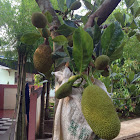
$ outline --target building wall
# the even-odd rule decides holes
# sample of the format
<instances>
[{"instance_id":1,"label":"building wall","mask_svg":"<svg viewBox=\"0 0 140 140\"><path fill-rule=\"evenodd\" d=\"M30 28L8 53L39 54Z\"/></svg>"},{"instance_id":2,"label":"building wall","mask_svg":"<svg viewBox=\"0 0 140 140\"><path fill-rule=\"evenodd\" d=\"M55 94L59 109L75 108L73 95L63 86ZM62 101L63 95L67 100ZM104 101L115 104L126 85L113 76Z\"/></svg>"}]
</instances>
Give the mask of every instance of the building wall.
<instances>
[{"instance_id":1,"label":"building wall","mask_svg":"<svg viewBox=\"0 0 140 140\"><path fill-rule=\"evenodd\" d=\"M9 69L5 70L7 69L0 69L0 84L7 84L14 85L15 83L15 74L16 70Z\"/></svg>"},{"instance_id":2,"label":"building wall","mask_svg":"<svg viewBox=\"0 0 140 140\"><path fill-rule=\"evenodd\" d=\"M15 94L17 93L17 85L6 85L0 84L0 109L4 109L4 105L5 107L8 106L8 104L9 104L14 102L15 98L16 98ZM8 103L7 105L6 106L5 102L9 102ZM11 88L13 90L10 92ZM15 102L14 105L10 105L13 106L15 105ZM5 92L9 91L8 92L8 93ZM8 97L8 99L5 98ZM10 93L12 93L13 91L13 94Z\"/></svg>"},{"instance_id":3,"label":"building wall","mask_svg":"<svg viewBox=\"0 0 140 140\"><path fill-rule=\"evenodd\" d=\"M15 109L16 101L17 88L5 88L4 91L4 109Z\"/></svg>"},{"instance_id":4,"label":"building wall","mask_svg":"<svg viewBox=\"0 0 140 140\"><path fill-rule=\"evenodd\" d=\"M41 95L37 98L37 102L36 113L36 133L38 136L39 132L40 120L41 106Z\"/></svg>"}]
</instances>

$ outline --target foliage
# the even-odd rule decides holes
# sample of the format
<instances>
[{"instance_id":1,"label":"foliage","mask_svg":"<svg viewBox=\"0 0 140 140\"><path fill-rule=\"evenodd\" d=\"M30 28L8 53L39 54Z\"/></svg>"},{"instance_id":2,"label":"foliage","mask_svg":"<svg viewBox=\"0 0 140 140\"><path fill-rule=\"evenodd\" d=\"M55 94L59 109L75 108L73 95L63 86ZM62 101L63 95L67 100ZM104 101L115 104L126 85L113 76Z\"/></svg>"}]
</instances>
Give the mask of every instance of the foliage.
<instances>
[{"instance_id":1,"label":"foliage","mask_svg":"<svg viewBox=\"0 0 140 140\"><path fill-rule=\"evenodd\" d=\"M119 67L115 64L112 69L113 69L113 73L117 73L116 74L113 78L112 76L113 83L113 87L114 93L113 97L116 98L123 98L119 100L118 99L114 99L116 106L121 114L119 115L124 116L129 116L131 112L135 112L135 109L137 105L140 101L139 96L140 91L139 80L140 80L139 73L135 73L136 70L137 72L137 68L138 68L134 61L130 60L126 60L124 65L121 68Z\"/></svg>"},{"instance_id":2,"label":"foliage","mask_svg":"<svg viewBox=\"0 0 140 140\"><path fill-rule=\"evenodd\" d=\"M43 82L43 76L39 74L35 74L34 79L35 79L34 84L34 85L41 86L43 85L42 80Z\"/></svg>"},{"instance_id":3,"label":"foliage","mask_svg":"<svg viewBox=\"0 0 140 140\"><path fill-rule=\"evenodd\" d=\"M112 13L108 19L105 24L107 24L110 22L117 20L120 24L124 32L124 42L120 47L119 49L115 51L115 55L113 54L114 57L119 57L114 61L113 59L110 69L110 76L106 77L100 76L99 80L102 80L105 84L108 90L108 91L113 93L114 102L117 108L120 117L131 116L132 113L138 115L138 108L140 103L139 96L140 91L139 80L140 79L139 74L140 65L139 58L140 56L138 52L140 51L139 45L139 41L137 37L137 34L139 34L139 29L138 31L139 25L139 10L137 1L128 1L126 0L121 2L116 10ZM123 5L126 3L126 6ZM135 9L136 11L133 10Z\"/></svg>"},{"instance_id":4,"label":"foliage","mask_svg":"<svg viewBox=\"0 0 140 140\"><path fill-rule=\"evenodd\" d=\"M61 51L57 47L52 54L55 64L56 68L69 61L69 66L74 74L83 74L84 72L88 73L88 78L93 76L94 77L100 79L104 82L108 89L108 91L113 92L115 98L130 98L138 95L139 89L139 85L137 85L136 81L132 83L134 79L134 75L138 74L139 59L140 55L136 52L140 52L138 47L139 43L139 7L138 0L132 0L130 1L126 0L121 2L118 7L110 16L102 26L98 26L97 22L98 18L94 20L94 26L85 30L83 28L88 19L89 15L96 11L102 3L102 0L97 1L93 4L90 0L83 2L85 8L86 6L85 14L81 15L76 14L76 10L71 10L71 5L77 0L57 0L57 3L55 0L51 0L53 6L57 15L61 22L61 26L55 31L60 34L56 38L52 38L49 32L49 25L52 21L52 16L50 12L44 13L49 24L44 29L38 29L32 26L31 21L31 17L32 13L40 11L34 1L21 0L23 1L17 6L12 6L9 1L4 2L0 1L2 3L0 13L2 15L3 21L0 21L0 27L5 27L6 31L6 39L1 39L3 44L13 45L16 49L21 46L24 46L23 50L25 49L30 56L30 61L31 61L33 53L38 45L43 43L45 38L50 44L54 43L61 47ZM126 101L120 100L116 100L115 103L119 111L124 111L126 116L130 114L128 113L135 110L132 107L132 103L138 104L140 102L136 100L134 102L130 99ZM108 55L110 58L110 69L108 65L104 70L98 70L94 67L96 58L100 55ZM110 71L111 76L104 77L100 74L105 70ZM40 82L42 77L40 76L35 76L35 81L37 85ZM47 37L43 35L45 30L46 30ZM134 88L134 92L130 91ZM123 103L126 105L122 107ZM8 12L10 8L11 12ZM3 16L5 10L5 15ZM63 48L64 52L62 52Z\"/></svg>"},{"instance_id":5,"label":"foliage","mask_svg":"<svg viewBox=\"0 0 140 140\"><path fill-rule=\"evenodd\" d=\"M113 98L125 98L124 100L114 100L114 104L115 103L118 110L124 112L121 114L128 116L130 112L136 110L132 107L132 103L137 105L139 102L139 100L134 100L132 97L138 96L139 91L139 87L136 82L132 83L132 81L138 72L139 67L139 61L135 59L140 56L136 53L130 53L131 49L135 49L136 52L140 49L137 47L139 44L138 36L139 34L138 28L139 28L138 22L139 22L138 16L139 14L138 1L132 1L130 2L126 0L121 2L116 10L113 12L105 23L107 26L102 28L98 26L95 18L95 23L94 27L89 28L85 31L81 28L85 25L87 18L91 12L91 10L95 11L100 5L103 2L101 1L98 3L94 3L94 6L89 2L85 0L84 4L87 9L86 15L82 16L76 15L73 14L73 10L70 9L71 5L74 4L75 0L66 1L66 5L64 0L58 0L58 2L55 6L58 4L57 11L59 17L62 17L61 20L63 19L62 25L59 27L57 31L60 35L51 40L59 45L63 46L64 53L57 51L53 53L53 57L56 63L56 67L58 67L65 62L69 62L69 66L75 74L81 74L88 70L89 76L93 76L100 79L104 82L107 87L108 91L113 92ZM100 55L106 55L110 57L110 68L106 67L104 70L108 71L111 70L110 73L112 75L105 77L101 76L102 71L96 70L95 65L94 67L95 59ZM135 92L130 91L131 88L134 88ZM77 24L77 20L80 20L80 24ZM92 9L93 6L95 9ZM131 99L126 99L127 98Z\"/></svg>"},{"instance_id":6,"label":"foliage","mask_svg":"<svg viewBox=\"0 0 140 140\"><path fill-rule=\"evenodd\" d=\"M31 31L33 32L33 31L37 32L35 28L32 25L31 27L31 22L30 18L31 18L30 14L33 12L38 10L39 12L39 9L37 5L33 0L29 2L28 0L17 1L17 3L13 3L8 0L6 1L0 1L1 5L0 12L1 15L0 28L3 29L1 34L5 33L2 37L1 35L2 44L1 42L1 49L3 49L3 55L7 56L6 57L11 53L11 56L11 58L17 59L17 52L18 46L22 52L22 48L24 51L26 46L26 52L27 58L30 62L32 59L33 51L36 47L37 44L31 47L30 45L24 45L25 44L21 43L20 38L24 33L27 33ZM17 50L15 51L11 52L11 50ZM24 46L24 47L23 48L21 47Z\"/></svg>"}]
</instances>

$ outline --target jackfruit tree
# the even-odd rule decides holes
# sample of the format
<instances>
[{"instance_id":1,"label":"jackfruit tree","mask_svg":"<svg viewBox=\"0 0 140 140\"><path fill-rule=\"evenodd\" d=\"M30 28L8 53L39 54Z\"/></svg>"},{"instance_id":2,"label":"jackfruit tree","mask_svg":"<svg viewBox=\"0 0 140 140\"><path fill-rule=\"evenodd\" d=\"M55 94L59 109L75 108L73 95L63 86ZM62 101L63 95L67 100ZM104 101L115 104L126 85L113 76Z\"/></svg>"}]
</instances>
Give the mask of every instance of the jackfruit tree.
<instances>
[{"instance_id":1,"label":"jackfruit tree","mask_svg":"<svg viewBox=\"0 0 140 140\"><path fill-rule=\"evenodd\" d=\"M69 63L68 67L71 69L76 78L71 78L59 88L56 92L56 98L60 99L69 96L72 92L72 87L83 86L84 90L83 89L82 101L81 103L83 114L89 125L93 131L98 137L109 140L115 138L119 134L120 128L120 122L117 114L113 104L111 100L108 96L105 91L98 87L94 85L91 79L97 78L101 76L109 77L111 70L111 63L122 56L123 50L125 43L123 39L124 37L124 32L128 26L132 32L137 25L134 20L129 26L125 20L126 19L120 20L120 13L115 15L116 21L110 22L108 24L104 24L109 16L119 4L121 0L100 0L93 3L90 1L83 1L83 3L79 1L74 0L70 0L62 1L58 0L58 7L53 8L51 3L55 1L43 0L35 0L40 8L41 12L32 14L31 21L37 32L35 33L28 33L22 36L21 39L22 43L28 44L30 45L35 43L39 38L43 38L44 40L38 47L34 53L34 65L37 70L45 75L50 75L46 78L49 82L51 76L51 72L58 70L64 67L65 63ZM130 2L126 0L126 7L131 8L131 12L137 17L139 10L138 8L133 8L136 2L132 1ZM76 15L75 11L81 8L82 3L86 8L85 15ZM87 82L85 85L81 85L75 86L74 83L77 79L81 79ZM135 35L139 36L137 32ZM127 34L130 36L132 34ZM98 96L95 98L93 97Z\"/></svg>"},{"instance_id":2,"label":"jackfruit tree","mask_svg":"<svg viewBox=\"0 0 140 140\"><path fill-rule=\"evenodd\" d=\"M87 82L86 87L83 92L81 105L83 113L88 123L97 136L104 139L112 139L116 137L119 133L120 129L120 122L111 99L108 96L102 89L96 86L90 82L91 77L96 77L97 74L106 77L110 76L110 64L115 60L121 57L122 53L122 49L125 44L123 41L124 35L121 25L123 25L122 21L120 21L116 15L116 21L108 25L102 25L117 6L120 2L120 0L114 1L105 0L103 1L95 2L93 7L93 4L87 1L84 1L84 4L88 10L87 14L84 16L74 16L74 11L78 10L81 6L81 2L77 1L66 1L66 6L64 1L58 1L59 10L55 10L51 5L50 1L36 0L36 1L43 13L38 13L36 17L34 13L32 17L32 22L35 27L37 27L40 33L40 37L45 37L44 45L40 45L37 49L34 54L34 64L37 70L43 73L48 72L55 61L55 69L60 69L65 63L69 62L69 67L77 77L73 79L70 79L59 88L56 92L56 98L60 99L69 96L72 92L72 88L76 80L80 78L84 79ZM53 44L53 48L52 46L53 53L48 49L44 50L45 46L46 45L50 46L50 37ZM23 42L26 43L30 37L29 35L27 40L23 36ZM82 73L88 73L86 76ZM107 11L106 7L110 7ZM102 112L101 114L96 113L98 112ZM37 53L40 48L39 54ZM71 20L67 19L70 17ZM128 4L128 1L125 2Z\"/></svg>"}]
</instances>

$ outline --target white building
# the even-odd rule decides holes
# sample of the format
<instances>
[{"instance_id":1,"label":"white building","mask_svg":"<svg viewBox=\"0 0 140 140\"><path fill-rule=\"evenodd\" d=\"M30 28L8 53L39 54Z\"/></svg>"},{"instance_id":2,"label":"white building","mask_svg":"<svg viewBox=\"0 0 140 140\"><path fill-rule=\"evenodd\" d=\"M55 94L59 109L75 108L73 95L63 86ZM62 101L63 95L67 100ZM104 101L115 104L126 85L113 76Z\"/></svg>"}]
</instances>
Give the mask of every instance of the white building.
<instances>
[{"instance_id":1,"label":"white building","mask_svg":"<svg viewBox=\"0 0 140 140\"><path fill-rule=\"evenodd\" d=\"M16 76L17 72L17 71L7 67L0 65L0 84L8 84L12 85L16 84L17 80Z\"/></svg>"}]
</instances>

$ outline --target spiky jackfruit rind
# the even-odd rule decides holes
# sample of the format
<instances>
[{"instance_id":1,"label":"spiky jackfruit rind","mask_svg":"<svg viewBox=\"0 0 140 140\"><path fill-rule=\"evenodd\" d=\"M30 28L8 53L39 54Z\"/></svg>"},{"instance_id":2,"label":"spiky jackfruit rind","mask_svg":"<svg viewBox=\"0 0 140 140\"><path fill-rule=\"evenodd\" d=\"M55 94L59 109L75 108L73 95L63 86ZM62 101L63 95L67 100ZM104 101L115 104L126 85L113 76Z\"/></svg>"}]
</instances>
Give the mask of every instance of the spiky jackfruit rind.
<instances>
[{"instance_id":1,"label":"spiky jackfruit rind","mask_svg":"<svg viewBox=\"0 0 140 140\"><path fill-rule=\"evenodd\" d=\"M95 68L98 70L104 70L107 66L108 64L109 66L109 61L110 61L109 57L106 55L100 55L100 56L96 58L95 63Z\"/></svg>"},{"instance_id":2,"label":"spiky jackfruit rind","mask_svg":"<svg viewBox=\"0 0 140 140\"><path fill-rule=\"evenodd\" d=\"M81 102L82 110L83 114L89 125L93 131L96 135L103 139L111 140L117 136L119 134L120 130L120 121L116 112L113 104L110 98L104 90L99 87L95 85L90 85L84 89Z\"/></svg>"},{"instance_id":3,"label":"spiky jackfruit rind","mask_svg":"<svg viewBox=\"0 0 140 140\"><path fill-rule=\"evenodd\" d=\"M47 24L47 20L44 14L37 12L35 13L33 13L32 16L31 20L33 25L38 28L45 28L45 27Z\"/></svg>"},{"instance_id":4,"label":"spiky jackfruit rind","mask_svg":"<svg viewBox=\"0 0 140 140\"><path fill-rule=\"evenodd\" d=\"M52 58L52 54L51 56L52 51L50 47L50 46L42 44L42 45L39 46L34 53L33 59L34 65L34 66L37 70L38 71L45 74L45 73L49 72L53 63Z\"/></svg>"},{"instance_id":5,"label":"spiky jackfruit rind","mask_svg":"<svg viewBox=\"0 0 140 140\"><path fill-rule=\"evenodd\" d=\"M76 10L80 8L81 6L81 2L80 1L76 1L74 2L73 2L70 8L72 10Z\"/></svg>"},{"instance_id":6,"label":"spiky jackfruit rind","mask_svg":"<svg viewBox=\"0 0 140 140\"><path fill-rule=\"evenodd\" d=\"M55 93L55 97L58 99L60 99L64 98L68 96L72 93L72 83L71 82L67 82L65 83L59 87Z\"/></svg>"}]
</instances>

